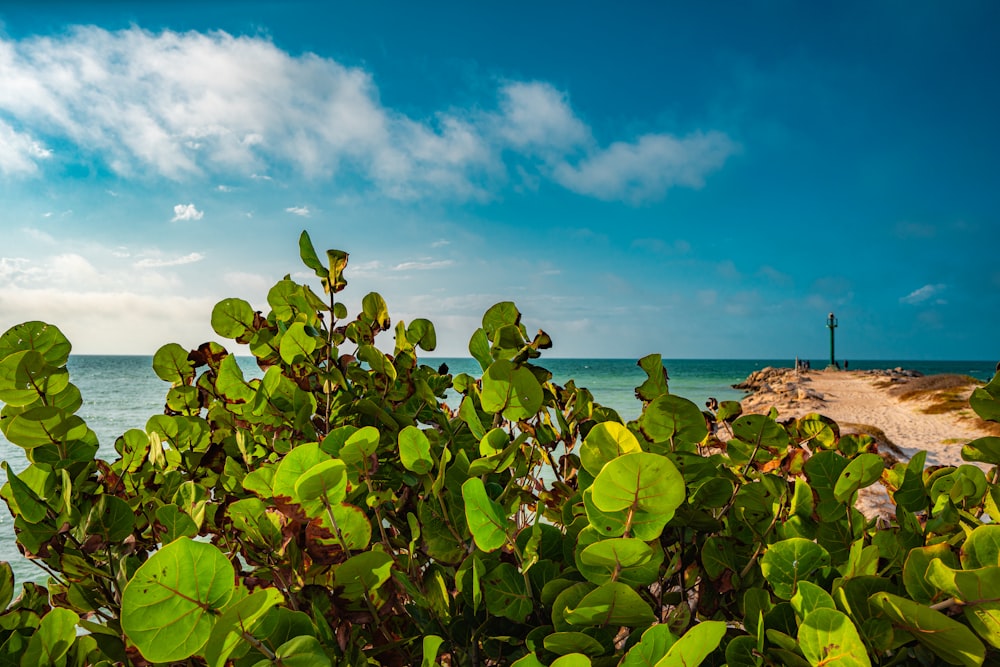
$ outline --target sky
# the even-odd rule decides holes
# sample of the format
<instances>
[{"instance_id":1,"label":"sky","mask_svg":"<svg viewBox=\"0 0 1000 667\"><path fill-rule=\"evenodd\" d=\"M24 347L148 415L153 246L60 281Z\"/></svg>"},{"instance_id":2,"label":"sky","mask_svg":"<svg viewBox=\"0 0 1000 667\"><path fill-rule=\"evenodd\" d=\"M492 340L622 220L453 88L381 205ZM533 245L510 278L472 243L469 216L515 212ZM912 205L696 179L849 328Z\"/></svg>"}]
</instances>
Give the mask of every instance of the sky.
<instances>
[{"instance_id":1,"label":"sky","mask_svg":"<svg viewBox=\"0 0 1000 667\"><path fill-rule=\"evenodd\" d=\"M384 295L394 321L426 317L436 324L439 356L468 356L467 343L489 305L509 299L519 305L527 331L546 330L555 341L549 356L780 359L829 357L828 312L836 313L839 359L998 359L1000 315L1000 169L1000 4L987 0L956 3L866 2L621 3L577 1L483 3L339 2L16 2L0 1L0 330L36 318L59 326L81 354L150 354L169 341L192 348L211 338L211 307L222 298L241 297L266 313L266 290L287 273L320 289L298 258L297 235L308 229L316 248L350 252L345 299L353 313L370 290Z\"/></svg>"}]
</instances>

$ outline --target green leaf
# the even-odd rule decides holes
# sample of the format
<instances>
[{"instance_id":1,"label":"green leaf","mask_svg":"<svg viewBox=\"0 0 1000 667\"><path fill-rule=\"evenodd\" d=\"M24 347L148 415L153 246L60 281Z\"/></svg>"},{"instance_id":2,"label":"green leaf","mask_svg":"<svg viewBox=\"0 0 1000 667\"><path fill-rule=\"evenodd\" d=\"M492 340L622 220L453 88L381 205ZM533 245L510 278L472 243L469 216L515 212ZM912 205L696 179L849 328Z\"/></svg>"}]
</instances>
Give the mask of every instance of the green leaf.
<instances>
[{"instance_id":1,"label":"green leaf","mask_svg":"<svg viewBox=\"0 0 1000 667\"><path fill-rule=\"evenodd\" d=\"M258 663L254 667L269 667L275 664L285 667L331 667L331 662L318 639L312 636L298 636L282 644L275 652L276 663L269 660Z\"/></svg>"},{"instance_id":2,"label":"green leaf","mask_svg":"<svg viewBox=\"0 0 1000 667\"><path fill-rule=\"evenodd\" d=\"M199 652L209 638L217 616L226 605L233 594L235 573L233 565L216 546L181 538L157 551L137 570L123 591L121 617L122 629L146 659L152 662L167 662L183 660Z\"/></svg>"},{"instance_id":3,"label":"green leaf","mask_svg":"<svg viewBox=\"0 0 1000 667\"><path fill-rule=\"evenodd\" d=\"M719 645L726 631L726 623L721 621L702 621L692 627L671 646L664 657L655 663L655 667L694 667L701 664Z\"/></svg>"},{"instance_id":4,"label":"green leaf","mask_svg":"<svg viewBox=\"0 0 1000 667\"><path fill-rule=\"evenodd\" d=\"M641 451L641 446L633 434L623 425L617 422L601 422L592 428L585 438L580 450L580 457L583 467L594 476L598 475L605 464L623 454Z\"/></svg>"},{"instance_id":5,"label":"green leaf","mask_svg":"<svg viewBox=\"0 0 1000 667\"><path fill-rule=\"evenodd\" d=\"M436 635L425 635L422 640L422 658L421 667L435 667L436 663L436 658L438 651L444 640L440 637Z\"/></svg>"},{"instance_id":6,"label":"green leaf","mask_svg":"<svg viewBox=\"0 0 1000 667\"><path fill-rule=\"evenodd\" d=\"M938 590L927 580L927 570L932 561L939 559L943 560L946 565L958 567L958 559L947 543L939 543L930 546L914 548L909 551L904 564L902 580L907 592L912 599L918 602L925 603L936 602L941 597Z\"/></svg>"},{"instance_id":7,"label":"green leaf","mask_svg":"<svg viewBox=\"0 0 1000 667\"><path fill-rule=\"evenodd\" d=\"M407 469L418 474L424 474L433 470L434 462L431 456L430 443L423 431L413 426L408 426L400 431L398 438L401 464Z\"/></svg>"},{"instance_id":8,"label":"green leaf","mask_svg":"<svg viewBox=\"0 0 1000 667\"><path fill-rule=\"evenodd\" d=\"M513 302L500 302L489 308L484 314L482 321L482 327L488 339L492 339L497 330L503 326L512 325L518 325L522 316Z\"/></svg>"},{"instance_id":9,"label":"green leaf","mask_svg":"<svg viewBox=\"0 0 1000 667\"><path fill-rule=\"evenodd\" d=\"M606 652L605 647L596 639L582 632L574 631L563 631L549 634L543 639L543 645L546 650L570 660L558 663L567 667L576 664L591 665L590 661L585 656L597 656ZM580 663L574 662L582 658L586 662Z\"/></svg>"},{"instance_id":10,"label":"green leaf","mask_svg":"<svg viewBox=\"0 0 1000 667\"><path fill-rule=\"evenodd\" d=\"M961 565L963 569L973 569L1000 565L1000 524L984 524L974 529L965 540L960 553Z\"/></svg>"},{"instance_id":11,"label":"green leaf","mask_svg":"<svg viewBox=\"0 0 1000 667\"><path fill-rule=\"evenodd\" d=\"M318 340L307 332L304 322L294 322L281 337L279 345L280 356L287 365L300 361L308 361L311 355L318 345Z\"/></svg>"},{"instance_id":12,"label":"green leaf","mask_svg":"<svg viewBox=\"0 0 1000 667\"><path fill-rule=\"evenodd\" d=\"M272 488L275 497L281 497L294 502L298 500L295 489L301 477L315 465L331 459L329 455L321 449L317 443L306 443L294 448L286 454L279 464L273 475ZM251 477L258 471L252 471L244 481L244 485L251 481Z\"/></svg>"},{"instance_id":13,"label":"green leaf","mask_svg":"<svg viewBox=\"0 0 1000 667\"><path fill-rule=\"evenodd\" d=\"M87 533L100 535L105 543L112 544L120 542L132 534L135 527L135 512L127 502L118 497L102 494L91 510L87 524Z\"/></svg>"},{"instance_id":14,"label":"green leaf","mask_svg":"<svg viewBox=\"0 0 1000 667\"><path fill-rule=\"evenodd\" d=\"M247 301L237 298L227 298L217 303L214 307L211 314L211 326L218 335L228 339L237 339L241 337L254 327L255 312Z\"/></svg>"},{"instance_id":15,"label":"green leaf","mask_svg":"<svg viewBox=\"0 0 1000 667\"><path fill-rule=\"evenodd\" d=\"M17 352L28 350L35 350L42 354L46 363L52 366L61 367L67 363L71 349L71 344L56 326L39 321L30 321L11 327L0 338L0 361Z\"/></svg>"},{"instance_id":16,"label":"green leaf","mask_svg":"<svg viewBox=\"0 0 1000 667\"><path fill-rule=\"evenodd\" d=\"M977 439L963 446L962 451L962 459L969 461L977 461L987 463L993 465L1000 465L1000 437L996 436L985 436Z\"/></svg>"},{"instance_id":17,"label":"green leaf","mask_svg":"<svg viewBox=\"0 0 1000 667\"><path fill-rule=\"evenodd\" d=\"M349 257L348 253L338 250L330 249L326 251L329 269L329 276L327 280L324 284L325 291L337 293L343 290L346 286L347 282L343 275L347 265Z\"/></svg>"},{"instance_id":18,"label":"green leaf","mask_svg":"<svg viewBox=\"0 0 1000 667\"><path fill-rule=\"evenodd\" d=\"M636 397L645 402L649 402L664 394L668 394L668 374L662 363L662 358L660 354L650 354L640 359L637 364L647 374L647 378L635 391Z\"/></svg>"},{"instance_id":19,"label":"green leaf","mask_svg":"<svg viewBox=\"0 0 1000 667\"><path fill-rule=\"evenodd\" d=\"M266 613L284 601L283 595L275 588L266 588L257 591L229 607L216 623L206 644L205 659L210 667L223 667L229 657L244 639L244 633L251 633Z\"/></svg>"},{"instance_id":20,"label":"green leaf","mask_svg":"<svg viewBox=\"0 0 1000 667\"><path fill-rule=\"evenodd\" d=\"M579 559L581 573L590 581L599 585L616 579L633 586L642 586L651 584L659 578L659 568L663 558L662 551L658 554L651 546L640 540L632 538L612 538L590 544L580 552Z\"/></svg>"},{"instance_id":21,"label":"green leaf","mask_svg":"<svg viewBox=\"0 0 1000 667\"><path fill-rule=\"evenodd\" d=\"M341 503L346 497L347 482L346 467L343 461L338 459L326 459L310 467L296 480L292 497L295 501L305 505L318 500L321 505Z\"/></svg>"},{"instance_id":22,"label":"green leaf","mask_svg":"<svg viewBox=\"0 0 1000 667\"><path fill-rule=\"evenodd\" d=\"M483 375L481 400L484 411L495 413L502 412L505 417L512 420L527 419L535 415L541 406L543 398L542 386L528 368L514 366L509 360L501 359L492 363Z\"/></svg>"},{"instance_id":23,"label":"green leaf","mask_svg":"<svg viewBox=\"0 0 1000 667\"><path fill-rule=\"evenodd\" d=\"M335 585L343 588L341 593L347 600L362 600L366 595L370 595L391 578L392 557L382 551L367 551L362 553L354 555L338 567L335 572Z\"/></svg>"},{"instance_id":24,"label":"green leaf","mask_svg":"<svg viewBox=\"0 0 1000 667\"><path fill-rule=\"evenodd\" d=\"M6 610L13 596L15 581L13 571L9 562L5 561L0 561L0 609Z\"/></svg>"},{"instance_id":25,"label":"green leaf","mask_svg":"<svg viewBox=\"0 0 1000 667\"><path fill-rule=\"evenodd\" d=\"M970 405L975 412L983 419L993 421L1000 421L1000 373L997 373L988 384L983 387L975 389L972 393L969 400Z\"/></svg>"},{"instance_id":26,"label":"green leaf","mask_svg":"<svg viewBox=\"0 0 1000 667\"><path fill-rule=\"evenodd\" d=\"M68 609L57 607L52 609L42 618L38 628L29 640L27 647L20 659L20 665L56 665L61 663L76 639L76 626L79 621L78 615Z\"/></svg>"},{"instance_id":27,"label":"green leaf","mask_svg":"<svg viewBox=\"0 0 1000 667\"><path fill-rule=\"evenodd\" d=\"M169 543L180 537L194 538L198 533L199 527L191 517L175 505L164 505L156 510L156 521L165 531L160 538L163 543Z\"/></svg>"},{"instance_id":28,"label":"green leaf","mask_svg":"<svg viewBox=\"0 0 1000 667\"><path fill-rule=\"evenodd\" d=\"M190 385L195 376L194 365L188 358L189 353L177 343L169 343L159 348L153 358L153 369L157 376L163 380L171 383L175 386Z\"/></svg>"},{"instance_id":29,"label":"green leaf","mask_svg":"<svg viewBox=\"0 0 1000 667\"><path fill-rule=\"evenodd\" d=\"M489 498L482 480L478 478L471 478L462 485L462 494L465 505L465 514L468 525L477 547L482 550L488 552L494 551L504 545L507 540L506 528L507 524L505 513L499 505Z\"/></svg>"},{"instance_id":30,"label":"green leaf","mask_svg":"<svg viewBox=\"0 0 1000 667\"><path fill-rule=\"evenodd\" d=\"M635 627L650 624L655 620L655 616L649 606L632 587L618 582L610 582L595 589L583 597L576 606L567 609L564 615L566 621L572 624L590 626L621 625Z\"/></svg>"},{"instance_id":31,"label":"green leaf","mask_svg":"<svg viewBox=\"0 0 1000 667\"><path fill-rule=\"evenodd\" d=\"M490 351L490 343L486 333L482 328L478 328L471 336L468 348L472 357L478 361L483 372L489 367L493 360Z\"/></svg>"},{"instance_id":32,"label":"green leaf","mask_svg":"<svg viewBox=\"0 0 1000 667\"><path fill-rule=\"evenodd\" d=\"M684 502L685 488L683 478L671 461L663 456L645 452L633 452L621 456L607 463L595 479L593 486L593 499L596 506L606 512L629 510L657 513L665 523L671 519L676 509Z\"/></svg>"},{"instance_id":33,"label":"green leaf","mask_svg":"<svg viewBox=\"0 0 1000 667\"><path fill-rule=\"evenodd\" d=\"M994 646L1000 648L1000 565L963 570L948 567L940 560L933 560L927 568L926 575L930 583L962 604L962 611L970 626L984 639Z\"/></svg>"},{"instance_id":34,"label":"green leaf","mask_svg":"<svg viewBox=\"0 0 1000 667\"><path fill-rule=\"evenodd\" d=\"M825 607L816 609L806 615L799 628L798 635L800 647L812 666L820 665L832 667L872 667L866 648L856 628L846 615L834 609Z\"/></svg>"},{"instance_id":35,"label":"green leaf","mask_svg":"<svg viewBox=\"0 0 1000 667\"><path fill-rule=\"evenodd\" d=\"M370 292L363 297L362 302L362 310L366 318L377 326L380 330L388 330L390 326L390 319L386 302L382 296L375 292Z\"/></svg>"},{"instance_id":36,"label":"green leaf","mask_svg":"<svg viewBox=\"0 0 1000 667\"><path fill-rule=\"evenodd\" d=\"M0 427L8 441L25 449L32 449L52 444L58 446L87 437L89 429L84 421L78 416L69 414L58 408L50 406L41 406L28 409L8 419L0 420Z\"/></svg>"},{"instance_id":37,"label":"green leaf","mask_svg":"<svg viewBox=\"0 0 1000 667\"><path fill-rule=\"evenodd\" d=\"M303 230L299 238L299 247L300 257L305 266L313 270L316 276L321 279L329 277L329 271L321 262L316 252L310 237L307 231Z\"/></svg>"},{"instance_id":38,"label":"green leaf","mask_svg":"<svg viewBox=\"0 0 1000 667\"><path fill-rule=\"evenodd\" d=\"M524 576L516 567L509 563L502 563L495 568L489 571L483 581L483 595L487 608L492 614L504 617L518 623L523 623L534 608L534 601L528 593Z\"/></svg>"},{"instance_id":39,"label":"green leaf","mask_svg":"<svg viewBox=\"0 0 1000 667\"><path fill-rule=\"evenodd\" d=\"M677 641L677 637L671 632L669 626L665 624L657 624L642 632L641 641L631 648L620 663L620 667L648 667L657 663L661 658L665 657L671 646Z\"/></svg>"},{"instance_id":40,"label":"green leaf","mask_svg":"<svg viewBox=\"0 0 1000 667\"><path fill-rule=\"evenodd\" d=\"M0 401L12 406L21 407L30 405L40 398L53 396L61 392L69 386L69 374L67 369L49 365L45 360L42 354L35 350L25 350L8 355L0 364Z\"/></svg>"},{"instance_id":41,"label":"green leaf","mask_svg":"<svg viewBox=\"0 0 1000 667\"><path fill-rule=\"evenodd\" d=\"M793 608L800 619L804 618L809 614L817 609L823 608L836 609L836 605L830 594L823 588L809 581L803 580L798 582L796 593L790 599Z\"/></svg>"},{"instance_id":42,"label":"green leaf","mask_svg":"<svg viewBox=\"0 0 1000 667\"><path fill-rule=\"evenodd\" d=\"M550 667L591 667L592 663L590 659L586 655L579 653L571 653L559 657L551 663Z\"/></svg>"},{"instance_id":43,"label":"green leaf","mask_svg":"<svg viewBox=\"0 0 1000 667\"><path fill-rule=\"evenodd\" d=\"M979 639L968 627L938 611L908 599L885 592L881 592L873 595L870 599L871 604L882 611L895 627L910 633L918 641L942 659L950 664L978 667L984 663L986 648Z\"/></svg>"},{"instance_id":44,"label":"green leaf","mask_svg":"<svg viewBox=\"0 0 1000 667\"><path fill-rule=\"evenodd\" d=\"M406 338L412 345L417 345L424 350L429 352L436 350L436 334L434 326L432 322L423 318L416 318L406 327Z\"/></svg>"},{"instance_id":45,"label":"green leaf","mask_svg":"<svg viewBox=\"0 0 1000 667\"><path fill-rule=\"evenodd\" d=\"M830 559L827 550L812 541L802 538L791 538L770 545L761 559L761 571L766 580L771 584L775 594L781 599L788 600L795 594L798 582L812 574L816 569L829 565Z\"/></svg>"},{"instance_id":46,"label":"green leaf","mask_svg":"<svg viewBox=\"0 0 1000 667\"><path fill-rule=\"evenodd\" d=\"M847 502L858 489L869 486L880 479L884 466L881 457L876 454L865 453L859 455L850 461L838 478L834 488L834 498L841 502Z\"/></svg>"},{"instance_id":47,"label":"green leaf","mask_svg":"<svg viewBox=\"0 0 1000 667\"><path fill-rule=\"evenodd\" d=\"M708 433L705 417L699 408L692 402L682 397L666 394L654 399L644 410L639 420L639 427L643 434L653 442L672 442L672 449L676 449L678 444L693 444L701 442Z\"/></svg>"},{"instance_id":48,"label":"green leaf","mask_svg":"<svg viewBox=\"0 0 1000 667\"><path fill-rule=\"evenodd\" d=\"M903 475L903 479L899 487L893 494L893 498L896 504L912 512L925 510L928 505L928 495L923 480L923 473L927 452L922 450L916 453L907 464Z\"/></svg>"},{"instance_id":49,"label":"green leaf","mask_svg":"<svg viewBox=\"0 0 1000 667\"><path fill-rule=\"evenodd\" d=\"M377 428L370 426L365 426L350 435L339 452L339 457L350 466L357 466L377 452L381 434Z\"/></svg>"}]
</instances>

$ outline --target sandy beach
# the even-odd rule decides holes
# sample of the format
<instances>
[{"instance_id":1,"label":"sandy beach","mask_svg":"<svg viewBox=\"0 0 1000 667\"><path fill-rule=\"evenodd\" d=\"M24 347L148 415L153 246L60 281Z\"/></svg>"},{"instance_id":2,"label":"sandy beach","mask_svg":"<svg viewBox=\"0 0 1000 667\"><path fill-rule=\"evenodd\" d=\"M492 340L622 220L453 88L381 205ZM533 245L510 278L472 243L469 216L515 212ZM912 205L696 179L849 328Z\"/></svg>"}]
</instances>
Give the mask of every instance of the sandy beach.
<instances>
[{"instance_id":1,"label":"sandy beach","mask_svg":"<svg viewBox=\"0 0 1000 667\"><path fill-rule=\"evenodd\" d=\"M965 376L953 375L920 376L902 369L883 371L796 370L767 368L752 374L740 387L752 392L741 402L746 413L767 413L773 405L778 411L778 419L797 418L809 413L819 413L836 421L844 433L868 433L877 439L880 451L905 462L919 450L927 451L926 465L961 465L961 447L974 439L988 435L1000 435L1000 425L981 421L968 406L968 396L981 383ZM883 490L872 488L864 491L858 506L870 516L873 512L895 514Z\"/></svg>"}]
</instances>

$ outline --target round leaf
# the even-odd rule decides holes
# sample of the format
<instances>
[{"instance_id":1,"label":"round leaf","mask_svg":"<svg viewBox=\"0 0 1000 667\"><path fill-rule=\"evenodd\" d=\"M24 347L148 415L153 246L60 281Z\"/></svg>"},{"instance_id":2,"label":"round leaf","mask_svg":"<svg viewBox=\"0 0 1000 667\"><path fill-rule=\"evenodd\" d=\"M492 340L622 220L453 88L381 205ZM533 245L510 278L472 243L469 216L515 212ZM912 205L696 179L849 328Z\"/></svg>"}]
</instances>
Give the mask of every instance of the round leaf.
<instances>
[{"instance_id":1,"label":"round leaf","mask_svg":"<svg viewBox=\"0 0 1000 667\"><path fill-rule=\"evenodd\" d=\"M771 585L776 595L785 600L790 600L795 593L797 583L819 568L829 564L830 560L829 554L822 546L803 538L790 538L771 545L761 559L761 569L764 576Z\"/></svg>"},{"instance_id":2,"label":"round leaf","mask_svg":"<svg viewBox=\"0 0 1000 667\"><path fill-rule=\"evenodd\" d=\"M0 338L0 361L16 352L27 350L35 350L41 353L47 363L52 366L61 367L67 363L71 348L71 344L58 328L53 325L38 321L30 321L15 326L7 330Z\"/></svg>"},{"instance_id":3,"label":"round leaf","mask_svg":"<svg viewBox=\"0 0 1000 667\"><path fill-rule=\"evenodd\" d=\"M211 316L211 325L214 331L221 336L231 339L237 339L244 335L248 329L253 328L254 318L254 311L248 302L237 298L229 298L217 303L213 309Z\"/></svg>"},{"instance_id":4,"label":"round leaf","mask_svg":"<svg viewBox=\"0 0 1000 667\"><path fill-rule=\"evenodd\" d=\"M819 608L806 615L799 628L798 634L799 644L803 652L812 665L828 665L832 667L871 667L866 647L862 641L856 628L845 614L832 608Z\"/></svg>"},{"instance_id":5,"label":"round leaf","mask_svg":"<svg viewBox=\"0 0 1000 667\"><path fill-rule=\"evenodd\" d=\"M157 376L163 380L176 385L190 385L195 375L193 363L188 358L188 352L177 343L169 343L158 349L153 358L153 369Z\"/></svg>"},{"instance_id":6,"label":"round leaf","mask_svg":"<svg viewBox=\"0 0 1000 667\"><path fill-rule=\"evenodd\" d=\"M541 385L529 369L522 367L517 367L510 361L501 359L492 363L486 371L482 379L483 385L481 399L483 409L489 412L502 412L505 417L512 420L526 419L536 414L542 404L543 396Z\"/></svg>"},{"instance_id":7,"label":"round leaf","mask_svg":"<svg viewBox=\"0 0 1000 667\"><path fill-rule=\"evenodd\" d=\"M433 467L433 461L430 450L430 443L424 432L413 426L408 426L399 433L398 438L401 464L407 469L418 474L424 474L431 471Z\"/></svg>"},{"instance_id":8,"label":"round leaf","mask_svg":"<svg viewBox=\"0 0 1000 667\"><path fill-rule=\"evenodd\" d=\"M884 468L881 457L876 454L867 453L859 455L849 462L839 476L834 488L834 498L841 502L846 502L857 490L871 485L879 479Z\"/></svg>"},{"instance_id":9,"label":"round leaf","mask_svg":"<svg viewBox=\"0 0 1000 667\"><path fill-rule=\"evenodd\" d=\"M482 480L478 478L473 478L466 481L462 487L462 494L465 505L465 513L468 525L477 547L482 550L488 552L493 551L503 546L507 538L506 531L507 523L505 515L499 505L489 498Z\"/></svg>"},{"instance_id":10,"label":"round leaf","mask_svg":"<svg viewBox=\"0 0 1000 667\"><path fill-rule=\"evenodd\" d=\"M633 452L619 457L607 463L595 479L593 486L593 500L598 509L607 512L630 510L653 512L662 515L668 522L685 498L685 487L683 477L671 461L664 456L643 452Z\"/></svg>"},{"instance_id":11,"label":"round leaf","mask_svg":"<svg viewBox=\"0 0 1000 667\"><path fill-rule=\"evenodd\" d=\"M124 631L146 659L152 662L167 662L183 660L199 652L210 636L216 617L225 606L233 594L235 572L232 564L219 549L209 544L181 538L157 551L136 572L125 588L122 598L121 624Z\"/></svg>"},{"instance_id":12,"label":"round leaf","mask_svg":"<svg viewBox=\"0 0 1000 667\"><path fill-rule=\"evenodd\" d=\"M639 420L640 430L653 442L672 442L675 448L677 444L690 444L697 443L704 439L708 432L704 416L700 409L693 402L678 396L665 394L656 398L647 406Z\"/></svg>"},{"instance_id":13,"label":"round leaf","mask_svg":"<svg viewBox=\"0 0 1000 667\"><path fill-rule=\"evenodd\" d=\"M624 454L641 451L641 446L633 434L621 423L608 421L599 423L590 430L580 449L580 457L583 467L594 476L598 475L606 463Z\"/></svg>"},{"instance_id":14,"label":"round leaf","mask_svg":"<svg viewBox=\"0 0 1000 667\"><path fill-rule=\"evenodd\" d=\"M279 348L280 355L283 361L288 364L308 359L317 346L317 339L307 333L303 322L294 322L281 337Z\"/></svg>"}]
</instances>

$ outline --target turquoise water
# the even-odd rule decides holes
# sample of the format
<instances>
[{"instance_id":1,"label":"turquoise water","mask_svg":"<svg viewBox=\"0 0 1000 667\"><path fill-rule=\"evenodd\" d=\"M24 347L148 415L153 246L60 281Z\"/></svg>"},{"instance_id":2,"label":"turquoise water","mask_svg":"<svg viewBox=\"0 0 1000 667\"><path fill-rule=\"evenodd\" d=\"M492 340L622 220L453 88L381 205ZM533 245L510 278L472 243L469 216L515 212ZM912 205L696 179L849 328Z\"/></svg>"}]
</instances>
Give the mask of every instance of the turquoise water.
<instances>
[{"instance_id":1,"label":"turquoise water","mask_svg":"<svg viewBox=\"0 0 1000 667\"><path fill-rule=\"evenodd\" d=\"M129 428L143 428L149 417L162 411L168 385L152 372L152 358L140 356L72 356L68 365L72 381L81 391L84 402L78 413L96 433L101 445L99 456L110 461L116 458L113 445L116 438ZM625 420L637 417L641 406L634 396L634 389L647 377L634 360L604 359L543 359L539 362L552 372L557 384L575 378L577 386L589 388L597 401L616 410ZM768 366L792 367L794 360L719 360L665 359L671 393L684 396L701 407L710 396L720 400L739 400L745 392L732 389L731 385L740 382L753 371ZM852 360L849 367L856 370L903 367L926 373L962 373L987 381L993 376L995 361L856 361ZM18 555L13 538L12 520L5 506L0 509L0 560L10 561L19 580L40 579L43 573ZM422 362L435 366L446 363L450 373L480 374L479 363L467 358L424 358ZM0 456L17 471L28 465L22 449L10 444L0 434ZM240 358L240 364L246 376L257 377L261 375L252 358ZM814 369L826 364L821 360L813 360Z\"/></svg>"}]
</instances>

